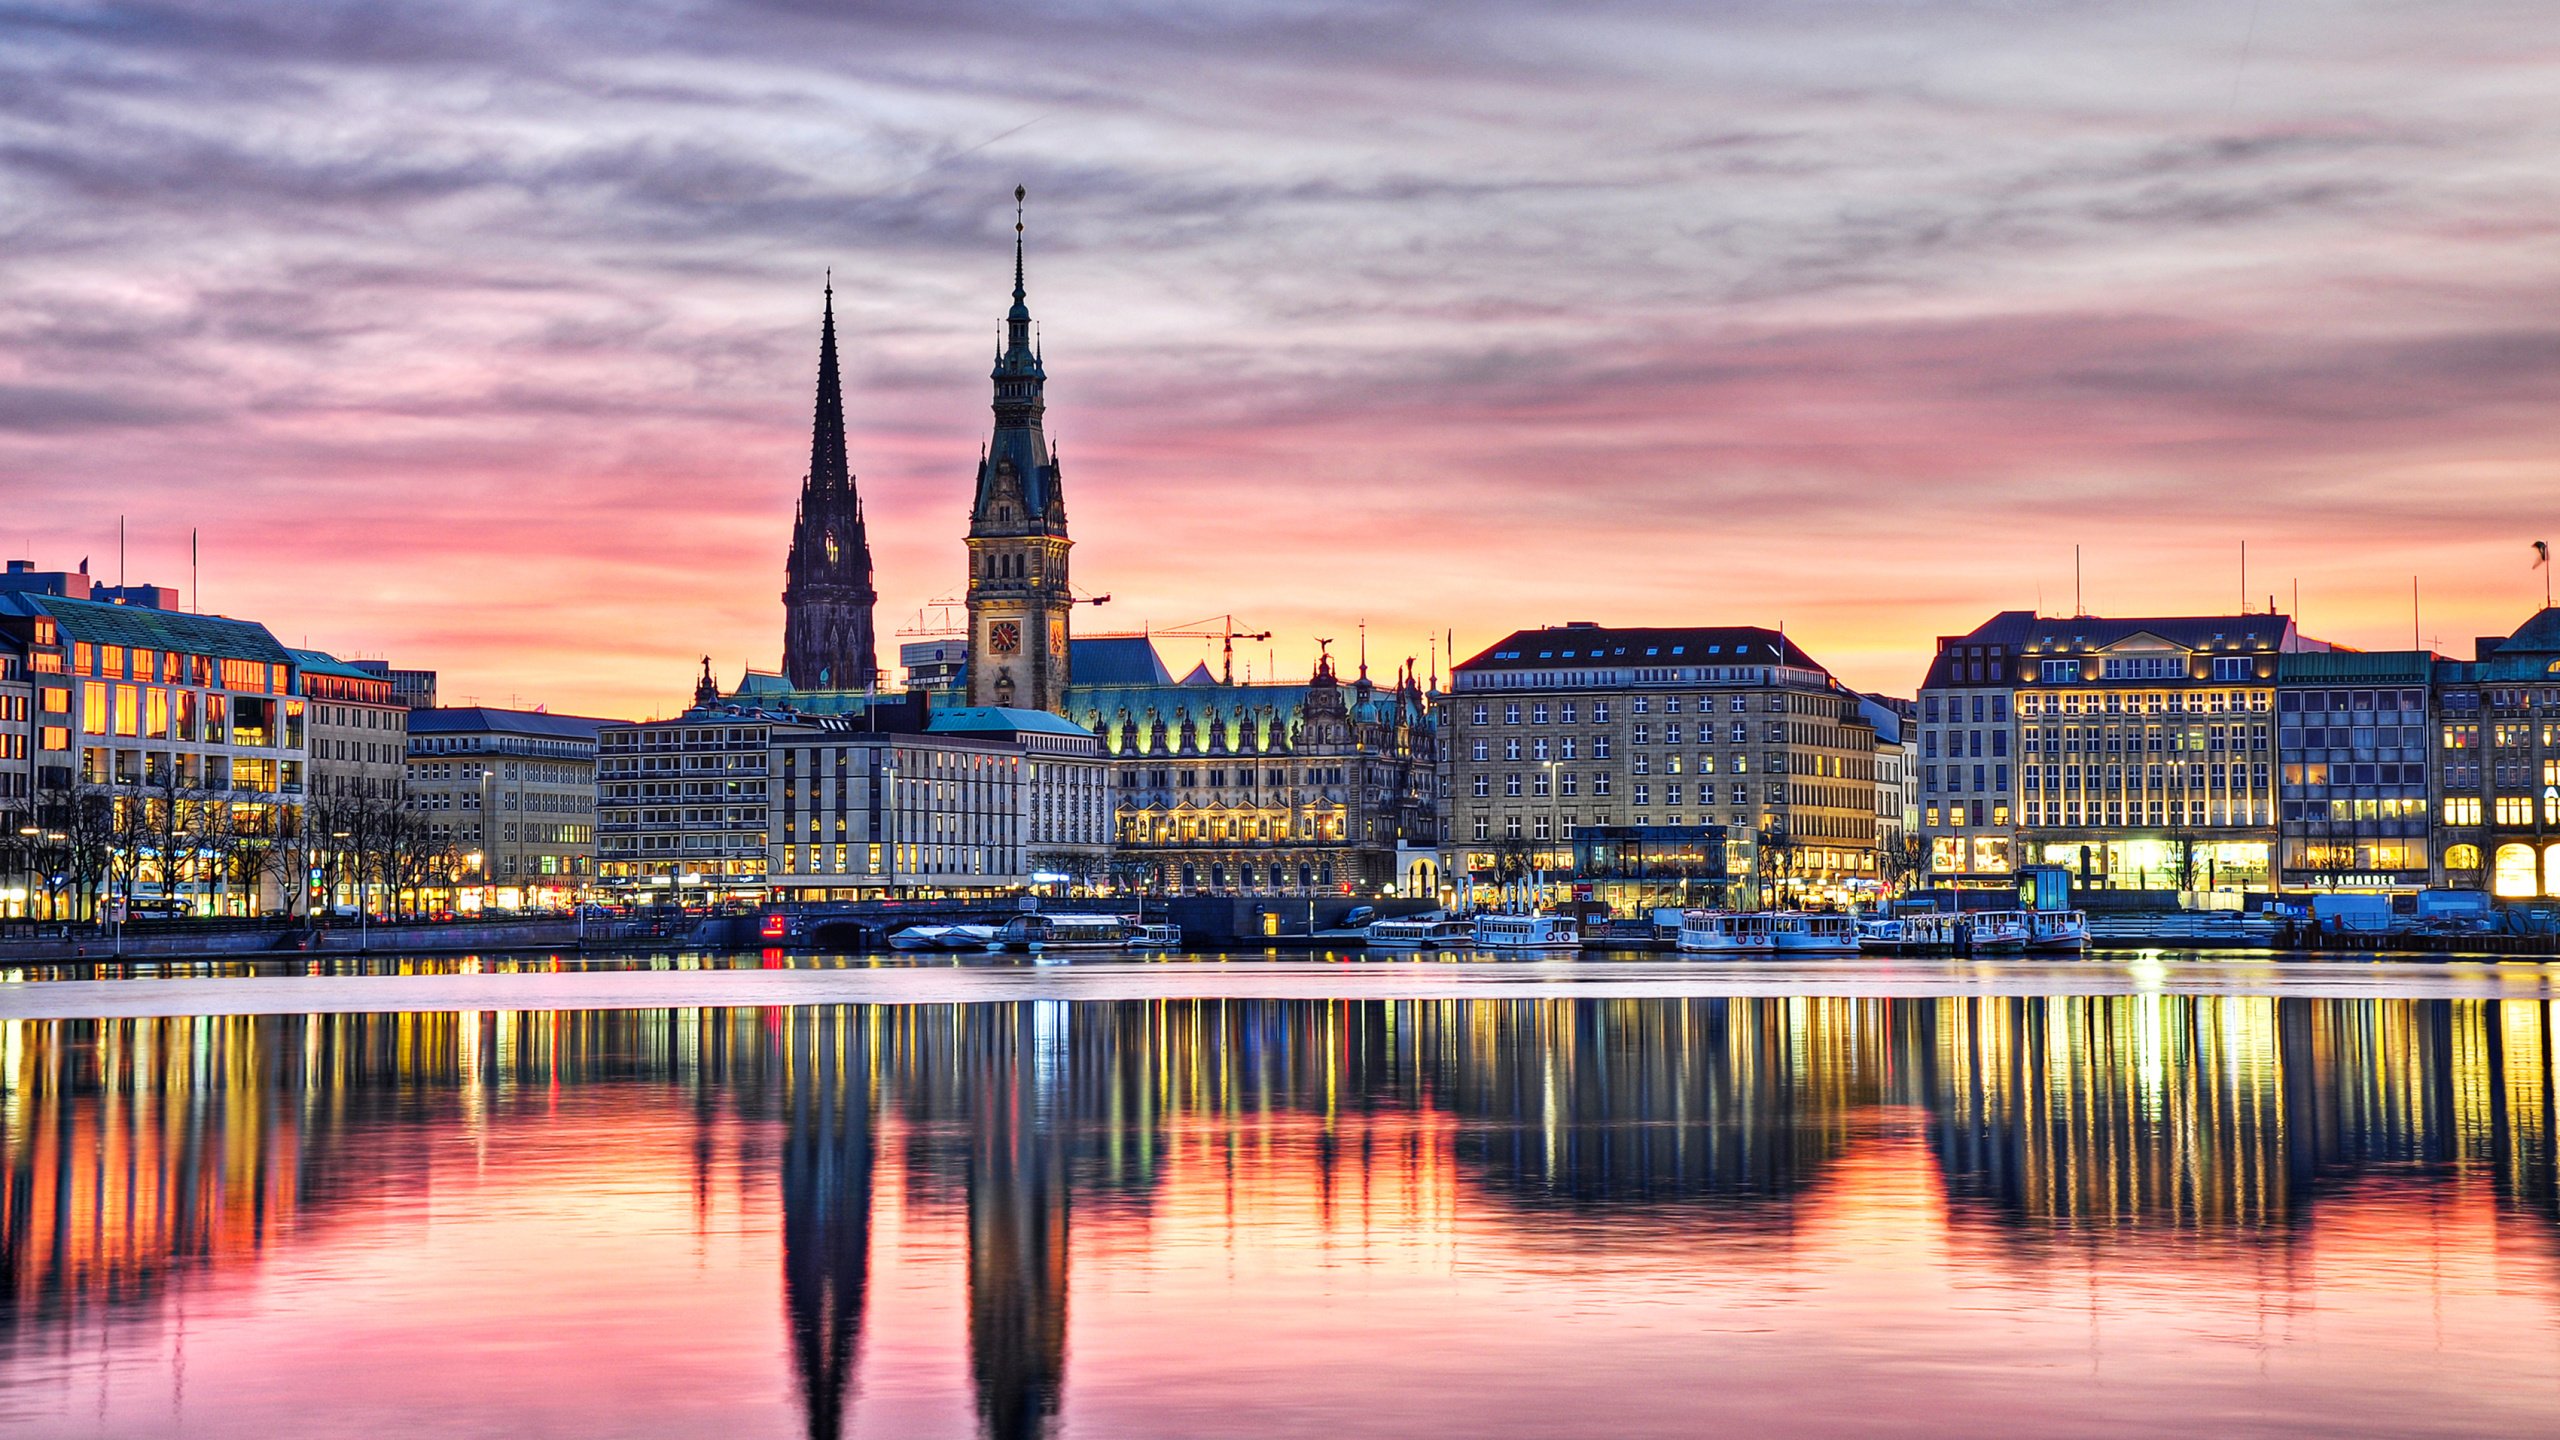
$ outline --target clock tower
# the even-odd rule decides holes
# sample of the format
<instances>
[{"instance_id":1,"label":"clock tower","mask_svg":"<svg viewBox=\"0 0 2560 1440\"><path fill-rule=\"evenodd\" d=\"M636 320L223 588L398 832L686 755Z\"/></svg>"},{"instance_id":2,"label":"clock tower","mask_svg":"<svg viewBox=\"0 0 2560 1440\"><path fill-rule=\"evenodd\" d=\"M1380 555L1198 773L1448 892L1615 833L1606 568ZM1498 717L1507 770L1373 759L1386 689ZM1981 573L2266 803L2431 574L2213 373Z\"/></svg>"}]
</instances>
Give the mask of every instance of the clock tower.
<instances>
[{"instance_id":1,"label":"clock tower","mask_svg":"<svg viewBox=\"0 0 2560 1440\"><path fill-rule=\"evenodd\" d=\"M1068 642L1072 607L1068 568L1069 540L1060 469L1042 428L1045 374L1033 340L1023 278L1023 189L1017 186L1016 271L1003 344L992 369L994 430L978 472L967 545L970 567L967 601L969 618L968 703L1062 712L1068 679Z\"/></svg>"}]
</instances>

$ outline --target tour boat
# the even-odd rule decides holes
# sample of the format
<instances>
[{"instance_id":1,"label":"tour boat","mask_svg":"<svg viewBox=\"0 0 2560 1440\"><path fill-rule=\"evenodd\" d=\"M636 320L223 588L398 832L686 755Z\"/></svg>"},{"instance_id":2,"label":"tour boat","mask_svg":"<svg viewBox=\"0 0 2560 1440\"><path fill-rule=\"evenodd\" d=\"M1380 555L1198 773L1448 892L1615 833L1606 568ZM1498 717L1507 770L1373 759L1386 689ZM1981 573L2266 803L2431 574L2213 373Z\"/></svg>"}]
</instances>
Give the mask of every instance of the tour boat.
<instances>
[{"instance_id":1,"label":"tour boat","mask_svg":"<svg viewBox=\"0 0 2560 1440\"><path fill-rule=\"evenodd\" d=\"M1140 923L1130 931L1126 944L1129 950L1179 950L1183 944L1183 934L1179 926L1171 924L1156 924Z\"/></svg>"},{"instance_id":2,"label":"tour boat","mask_svg":"<svg viewBox=\"0 0 2560 1440\"><path fill-rule=\"evenodd\" d=\"M1771 917L1772 937L1776 953L1792 955L1855 954L1859 947L1855 918L1844 914L1782 913Z\"/></svg>"},{"instance_id":3,"label":"tour boat","mask_svg":"<svg viewBox=\"0 0 2560 1440\"><path fill-rule=\"evenodd\" d=\"M1978 954L2023 952L2032 936L2027 913L2018 911L1981 911L1962 916L1969 928L1970 950Z\"/></svg>"},{"instance_id":4,"label":"tour boat","mask_svg":"<svg viewBox=\"0 0 2560 1440\"><path fill-rule=\"evenodd\" d=\"M1122 916L1102 914L1037 914L1020 915L1007 922L997 933L997 947L1009 951L1038 953L1066 950L1117 950L1125 948L1130 935L1130 926Z\"/></svg>"},{"instance_id":5,"label":"tour boat","mask_svg":"<svg viewBox=\"0 0 2560 1440\"><path fill-rule=\"evenodd\" d=\"M2028 949L2038 951L2082 950L2088 942L2087 922L2083 912L2075 910L2062 911L2037 911L2028 913L2030 928Z\"/></svg>"},{"instance_id":6,"label":"tour boat","mask_svg":"<svg viewBox=\"0 0 2560 1440\"><path fill-rule=\"evenodd\" d=\"M1571 917L1545 914L1504 914L1478 915L1472 923L1472 944L1478 948L1501 950L1571 950L1580 948L1579 927Z\"/></svg>"},{"instance_id":7,"label":"tour boat","mask_svg":"<svg viewBox=\"0 0 2560 1440\"><path fill-rule=\"evenodd\" d=\"M1476 927L1471 920L1442 918L1403 918L1375 920L1364 932L1368 949L1464 949L1476 944Z\"/></svg>"},{"instance_id":8,"label":"tour boat","mask_svg":"<svg viewBox=\"0 0 2560 1440\"><path fill-rule=\"evenodd\" d=\"M1858 948L1866 953L1921 953L1948 952L1956 949L1955 926L1959 916L1943 912L1922 912L1901 916L1867 920L1858 925Z\"/></svg>"},{"instance_id":9,"label":"tour boat","mask_svg":"<svg viewBox=\"0 0 2560 1440\"><path fill-rule=\"evenodd\" d=\"M1768 914L1703 911L1691 911L1684 914L1676 946L1682 953L1741 956L1770 954L1775 949L1774 918Z\"/></svg>"}]
</instances>

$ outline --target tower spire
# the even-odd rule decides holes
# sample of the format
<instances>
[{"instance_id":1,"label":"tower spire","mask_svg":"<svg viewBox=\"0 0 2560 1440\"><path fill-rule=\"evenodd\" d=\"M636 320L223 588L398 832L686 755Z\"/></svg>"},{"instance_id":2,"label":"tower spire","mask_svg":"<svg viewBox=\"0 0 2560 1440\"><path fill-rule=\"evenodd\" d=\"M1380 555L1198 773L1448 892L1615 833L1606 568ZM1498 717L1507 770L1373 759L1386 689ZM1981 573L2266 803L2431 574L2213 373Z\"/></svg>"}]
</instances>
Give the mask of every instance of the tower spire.
<instances>
[{"instance_id":1,"label":"tower spire","mask_svg":"<svg viewBox=\"0 0 2560 1440\"><path fill-rule=\"evenodd\" d=\"M1026 188L1018 183L1015 193L1017 204L1016 247L1016 266L1012 293L1014 318L1028 318L1024 277L1024 230L1023 209L1027 194Z\"/></svg>"},{"instance_id":2,"label":"tower spire","mask_svg":"<svg viewBox=\"0 0 2560 1440\"><path fill-rule=\"evenodd\" d=\"M821 346L808 485L813 489L849 489L852 483L848 463L838 349L832 313L832 279L830 267L825 285Z\"/></svg>"}]
</instances>

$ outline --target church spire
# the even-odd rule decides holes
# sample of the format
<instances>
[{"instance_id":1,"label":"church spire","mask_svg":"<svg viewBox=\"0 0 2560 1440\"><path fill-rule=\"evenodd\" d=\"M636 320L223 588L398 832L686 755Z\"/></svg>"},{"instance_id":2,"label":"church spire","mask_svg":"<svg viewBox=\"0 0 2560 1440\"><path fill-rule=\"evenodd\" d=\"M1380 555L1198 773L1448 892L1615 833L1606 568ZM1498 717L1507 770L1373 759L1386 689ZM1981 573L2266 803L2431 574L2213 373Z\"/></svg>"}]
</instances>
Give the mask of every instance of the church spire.
<instances>
[{"instance_id":1,"label":"church spire","mask_svg":"<svg viewBox=\"0 0 2560 1440\"><path fill-rule=\"evenodd\" d=\"M831 269L824 292L821 349L808 483L811 490L847 490L852 484L848 462L838 349L832 313Z\"/></svg>"},{"instance_id":2,"label":"church spire","mask_svg":"<svg viewBox=\"0 0 2560 1440\"><path fill-rule=\"evenodd\" d=\"M811 452L786 565L784 672L793 687L806 690L862 690L874 685L877 669L873 624L873 570L859 497L848 461L840 366L832 309L831 271L824 292L821 348Z\"/></svg>"}]
</instances>

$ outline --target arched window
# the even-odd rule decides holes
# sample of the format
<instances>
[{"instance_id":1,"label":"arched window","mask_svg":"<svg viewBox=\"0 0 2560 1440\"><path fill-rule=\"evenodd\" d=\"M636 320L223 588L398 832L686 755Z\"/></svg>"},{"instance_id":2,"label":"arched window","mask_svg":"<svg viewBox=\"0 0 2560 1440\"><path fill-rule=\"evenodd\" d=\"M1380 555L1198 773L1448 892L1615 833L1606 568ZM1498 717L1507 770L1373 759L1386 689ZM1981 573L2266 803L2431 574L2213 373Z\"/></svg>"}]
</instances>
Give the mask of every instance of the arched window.
<instances>
[{"instance_id":1,"label":"arched window","mask_svg":"<svg viewBox=\"0 0 2560 1440\"><path fill-rule=\"evenodd\" d=\"M2480 852L2478 846L2467 844L2454 844L2448 848L2445 855L2445 866L2448 871L2475 871L2480 868Z\"/></svg>"},{"instance_id":2,"label":"arched window","mask_svg":"<svg viewBox=\"0 0 2560 1440\"><path fill-rule=\"evenodd\" d=\"M2531 845L2511 843L2499 847L2495 855L2493 891L2497 896L2507 898L2531 898L2538 895L2536 855Z\"/></svg>"},{"instance_id":3,"label":"arched window","mask_svg":"<svg viewBox=\"0 0 2560 1440\"><path fill-rule=\"evenodd\" d=\"M1186 863L1182 868L1182 886L1186 891L1197 889L1197 873L1196 866Z\"/></svg>"},{"instance_id":4,"label":"arched window","mask_svg":"<svg viewBox=\"0 0 2560 1440\"><path fill-rule=\"evenodd\" d=\"M1227 886L1226 870L1223 864L1212 866L1212 883L1214 888L1223 889Z\"/></svg>"}]
</instances>

